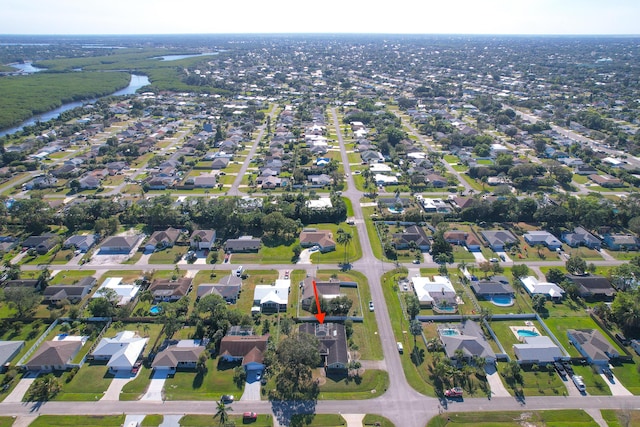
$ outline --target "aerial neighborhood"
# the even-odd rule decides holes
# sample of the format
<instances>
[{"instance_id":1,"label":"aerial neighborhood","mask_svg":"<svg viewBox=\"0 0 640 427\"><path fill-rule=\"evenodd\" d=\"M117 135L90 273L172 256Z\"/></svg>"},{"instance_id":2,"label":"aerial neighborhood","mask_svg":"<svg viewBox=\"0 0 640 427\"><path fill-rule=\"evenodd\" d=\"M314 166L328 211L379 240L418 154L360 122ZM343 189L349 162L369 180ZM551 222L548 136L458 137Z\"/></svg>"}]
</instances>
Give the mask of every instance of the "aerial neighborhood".
<instances>
[{"instance_id":1,"label":"aerial neighborhood","mask_svg":"<svg viewBox=\"0 0 640 427\"><path fill-rule=\"evenodd\" d=\"M354 38L248 38L240 49L229 35L199 46L177 39L175 48L123 40L127 53L55 42L50 51L32 45L29 58L38 73L10 67L12 56L2 52L2 79L89 72L106 75L115 87L51 120L23 125L0 136L0 252L3 258L0 293L0 408L25 403L91 402L99 408L119 403L128 423L135 404L159 403L187 416L179 402L211 400L217 420L195 425L300 425L302 415L314 414L317 401L349 401L368 409L364 425L432 425L427 418L402 424L405 416L380 407L381 399L411 396L445 423L448 413L497 402L514 411L530 398L567 398L569 408L637 409L640 379L640 127L637 61L621 65L631 55L632 43L581 39L579 46L561 38L548 45L536 39ZM130 73L145 81L127 95L108 95L128 85ZM278 414L275 402L305 402ZM602 404L592 396L622 400ZM23 121L0 123L7 130Z\"/></svg>"}]
</instances>

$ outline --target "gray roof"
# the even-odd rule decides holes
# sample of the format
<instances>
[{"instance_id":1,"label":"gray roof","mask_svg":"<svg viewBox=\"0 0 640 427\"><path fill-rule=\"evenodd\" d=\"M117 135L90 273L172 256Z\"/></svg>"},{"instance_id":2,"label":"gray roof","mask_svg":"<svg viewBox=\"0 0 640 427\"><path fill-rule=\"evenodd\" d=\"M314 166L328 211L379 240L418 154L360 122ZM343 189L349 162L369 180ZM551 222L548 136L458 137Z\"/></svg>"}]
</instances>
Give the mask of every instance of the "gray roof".
<instances>
[{"instance_id":1,"label":"gray roof","mask_svg":"<svg viewBox=\"0 0 640 427\"><path fill-rule=\"evenodd\" d=\"M496 245L501 246L511 244L517 242L517 238L508 230L487 230L485 231L481 231L481 234L488 243L492 246Z\"/></svg>"},{"instance_id":2,"label":"gray roof","mask_svg":"<svg viewBox=\"0 0 640 427\"><path fill-rule=\"evenodd\" d=\"M472 282L471 286L477 295L485 295L508 294L513 294L514 292L513 288L507 283L502 283L498 281L492 281L483 280L481 281L476 281Z\"/></svg>"},{"instance_id":3,"label":"gray roof","mask_svg":"<svg viewBox=\"0 0 640 427\"><path fill-rule=\"evenodd\" d=\"M24 346L25 342L23 341L0 341L0 366L10 362Z\"/></svg>"},{"instance_id":4,"label":"gray roof","mask_svg":"<svg viewBox=\"0 0 640 427\"><path fill-rule=\"evenodd\" d=\"M607 360L612 357L617 357L619 354L615 349L603 335L601 332L595 329L568 329L567 334L575 340L580 346L583 352L593 361L600 361Z\"/></svg>"},{"instance_id":5,"label":"gray roof","mask_svg":"<svg viewBox=\"0 0 640 427\"><path fill-rule=\"evenodd\" d=\"M489 359L495 359L496 356L489 343L485 337L480 327L477 323L470 320L466 320L455 327L461 332L459 335L439 335L448 358L455 358L456 350L461 350L466 357L480 356Z\"/></svg>"}]
</instances>

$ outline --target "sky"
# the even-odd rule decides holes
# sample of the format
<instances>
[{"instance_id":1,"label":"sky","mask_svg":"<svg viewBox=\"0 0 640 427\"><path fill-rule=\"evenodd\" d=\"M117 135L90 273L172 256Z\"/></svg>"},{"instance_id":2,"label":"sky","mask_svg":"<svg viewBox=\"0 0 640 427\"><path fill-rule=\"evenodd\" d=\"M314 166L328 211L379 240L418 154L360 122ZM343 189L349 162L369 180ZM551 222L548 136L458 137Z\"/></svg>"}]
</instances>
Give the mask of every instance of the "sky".
<instances>
[{"instance_id":1,"label":"sky","mask_svg":"<svg viewBox=\"0 0 640 427\"><path fill-rule=\"evenodd\" d=\"M227 33L374 33L397 34L554 34L561 35L612 34L640 35L640 1L636 0L357 0L75 0L0 0L0 34L204 34Z\"/></svg>"}]
</instances>

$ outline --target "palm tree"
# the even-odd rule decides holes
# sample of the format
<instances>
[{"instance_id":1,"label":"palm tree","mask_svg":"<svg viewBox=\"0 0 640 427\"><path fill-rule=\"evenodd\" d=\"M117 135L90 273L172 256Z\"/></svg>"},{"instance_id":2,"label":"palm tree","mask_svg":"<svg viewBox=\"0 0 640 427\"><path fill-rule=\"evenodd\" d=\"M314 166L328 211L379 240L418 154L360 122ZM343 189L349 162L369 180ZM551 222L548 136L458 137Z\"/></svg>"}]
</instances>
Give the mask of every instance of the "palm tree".
<instances>
[{"instance_id":1,"label":"palm tree","mask_svg":"<svg viewBox=\"0 0 640 427\"><path fill-rule=\"evenodd\" d=\"M339 228L337 232L338 236L337 237L337 243L343 246L345 251L344 255L345 259L344 264L345 266L348 265L348 251L347 249L351 242L353 238L353 235L349 232L345 231L341 228Z\"/></svg>"},{"instance_id":2,"label":"palm tree","mask_svg":"<svg viewBox=\"0 0 640 427\"><path fill-rule=\"evenodd\" d=\"M232 411L232 408L227 406L223 401L219 401L217 404L216 410L216 414L214 415L214 419L217 418L219 419L219 424L220 426L224 426L229 420L229 416L228 411Z\"/></svg>"}]
</instances>

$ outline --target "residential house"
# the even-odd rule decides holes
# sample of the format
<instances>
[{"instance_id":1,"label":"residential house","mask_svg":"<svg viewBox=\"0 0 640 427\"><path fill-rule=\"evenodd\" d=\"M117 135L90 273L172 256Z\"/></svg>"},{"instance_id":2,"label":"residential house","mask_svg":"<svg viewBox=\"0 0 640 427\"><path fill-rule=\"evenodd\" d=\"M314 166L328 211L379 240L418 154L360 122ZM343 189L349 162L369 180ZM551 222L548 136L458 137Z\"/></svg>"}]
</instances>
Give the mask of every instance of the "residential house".
<instances>
[{"instance_id":1,"label":"residential house","mask_svg":"<svg viewBox=\"0 0 640 427\"><path fill-rule=\"evenodd\" d=\"M152 282L148 289L152 296L153 296L154 302L174 302L185 296L191 291L193 278L184 277L176 280L166 279L157 279Z\"/></svg>"},{"instance_id":2,"label":"residential house","mask_svg":"<svg viewBox=\"0 0 640 427\"><path fill-rule=\"evenodd\" d=\"M209 250L214 248L215 244L216 234L216 230L194 230L190 238L190 244L191 248L198 250Z\"/></svg>"},{"instance_id":3,"label":"residential house","mask_svg":"<svg viewBox=\"0 0 640 427\"><path fill-rule=\"evenodd\" d=\"M416 225L408 226L402 233L395 233L391 236L395 249L405 249L415 245L415 247L420 249L423 253L429 251L430 247L430 241L426 233L423 228Z\"/></svg>"},{"instance_id":4,"label":"residential house","mask_svg":"<svg viewBox=\"0 0 640 427\"><path fill-rule=\"evenodd\" d=\"M608 279L602 276L588 274L586 275L574 275L568 274L564 276L577 286L579 295L583 298L591 300L612 300L616 293L616 292Z\"/></svg>"},{"instance_id":5,"label":"residential house","mask_svg":"<svg viewBox=\"0 0 640 427\"><path fill-rule=\"evenodd\" d=\"M324 253L336 250L336 243L333 239L332 231L326 230L317 230L312 228L310 229L303 229L299 237L301 247L305 248L309 247L318 246L320 251Z\"/></svg>"},{"instance_id":6,"label":"residential house","mask_svg":"<svg viewBox=\"0 0 640 427\"><path fill-rule=\"evenodd\" d=\"M2 372L3 367L5 367L18 355L25 345L25 341L0 341L0 372Z\"/></svg>"},{"instance_id":7,"label":"residential house","mask_svg":"<svg viewBox=\"0 0 640 427\"><path fill-rule=\"evenodd\" d=\"M549 250L554 250L558 249L562 247L562 242L550 233L546 231L540 230L542 231L532 231L528 232L523 235L524 240L531 246L540 245L546 246Z\"/></svg>"},{"instance_id":8,"label":"residential house","mask_svg":"<svg viewBox=\"0 0 640 427\"><path fill-rule=\"evenodd\" d=\"M481 235L487 243L491 249L497 252L502 252L508 247L517 243L518 239L508 230L487 230L485 231L481 231Z\"/></svg>"},{"instance_id":9,"label":"residential house","mask_svg":"<svg viewBox=\"0 0 640 427\"><path fill-rule=\"evenodd\" d=\"M80 336L65 336L59 335L52 340L43 342L24 365L25 369L29 371L41 371L48 372L56 370L66 370L72 368L72 361L82 348L88 337Z\"/></svg>"},{"instance_id":10,"label":"residential house","mask_svg":"<svg viewBox=\"0 0 640 427\"><path fill-rule=\"evenodd\" d=\"M606 247L612 250L617 250L615 251L624 250L635 251L640 249L640 240L635 236L627 234L606 234L603 239L603 241Z\"/></svg>"},{"instance_id":11,"label":"residential house","mask_svg":"<svg viewBox=\"0 0 640 427\"><path fill-rule=\"evenodd\" d=\"M481 243L475 235L474 233L470 233L465 231L457 230L449 230L444 232L443 236L446 241L452 244L464 246L471 252L476 252L481 250Z\"/></svg>"},{"instance_id":12,"label":"residential house","mask_svg":"<svg viewBox=\"0 0 640 427\"><path fill-rule=\"evenodd\" d=\"M484 358L486 364L494 364L496 359L496 355L478 323L471 320L466 320L459 324L447 327L442 327L438 329L439 336L447 356L451 360L457 361L460 353L464 359L470 360L476 357Z\"/></svg>"},{"instance_id":13,"label":"residential house","mask_svg":"<svg viewBox=\"0 0 640 427\"><path fill-rule=\"evenodd\" d=\"M188 188L212 188L216 187L217 183L217 174L202 174L197 176L193 176L186 178L184 182L184 186Z\"/></svg>"},{"instance_id":14,"label":"residential house","mask_svg":"<svg viewBox=\"0 0 640 427\"><path fill-rule=\"evenodd\" d=\"M589 175L589 176L598 174L598 170L592 166L588 164L582 164L584 165L579 165L575 167L574 172L579 175Z\"/></svg>"},{"instance_id":15,"label":"residential house","mask_svg":"<svg viewBox=\"0 0 640 427\"><path fill-rule=\"evenodd\" d=\"M41 189L52 188L56 187L58 183L58 179L53 176L48 175L44 176L40 176L35 178L31 181L23 185L24 189L28 190L37 189Z\"/></svg>"},{"instance_id":16,"label":"residential house","mask_svg":"<svg viewBox=\"0 0 640 427\"><path fill-rule=\"evenodd\" d=\"M325 323L321 324L315 323L302 323L299 327L299 332L309 334L314 336L318 339L320 356L322 365L327 373L345 374L347 372L349 363L349 354L347 344L346 333L344 325L335 323Z\"/></svg>"},{"instance_id":17,"label":"residential house","mask_svg":"<svg viewBox=\"0 0 640 427\"><path fill-rule=\"evenodd\" d=\"M251 236L242 236L236 239L228 239L225 243L224 248L225 252L229 253L246 252L258 252L261 246L261 242L260 238L254 238Z\"/></svg>"},{"instance_id":18,"label":"residential house","mask_svg":"<svg viewBox=\"0 0 640 427\"><path fill-rule=\"evenodd\" d=\"M229 362L240 362L247 372L251 371L260 372L264 369L263 361L269 338L268 334L260 336L251 334L243 335L227 335L222 338L220 344L219 351L220 359Z\"/></svg>"},{"instance_id":19,"label":"residential house","mask_svg":"<svg viewBox=\"0 0 640 427\"><path fill-rule=\"evenodd\" d=\"M58 303L65 300L69 301L71 303L76 303L82 300L91 291L97 280L91 276L81 279L77 284L72 284L50 285L45 288L43 292L43 302L54 303Z\"/></svg>"},{"instance_id":20,"label":"residential house","mask_svg":"<svg viewBox=\"0 0 640 427\"><path fill-rule=\"evenodd\" d=\"M307 180L309 181L310 185L310 187L323 187L328 186L332 184L332 180L330 176L326 174L321 174L319 175L311 175L307 176Z\"/></svg>"},{"instance_id":21,"label":"residential house","mask_svg":"<svg viewBox=\"0 0 640 427\"><path fill-rule=\"evenodd\" d=\"M101 180L96 177L92 175L85 175L85 176L79 179L78 181L80 185L80 189L83 190L90 190L97 189L99 188L101 184Z\"/></svg>"},{"instance_id":22,"label":"residential house","mask_svg":"<svg viewBox=\"0 0 640 427\"><path fill-rule=\"evenodd\" d=\"M282 312L286 312L288 303L288 299L291 284L290 279L277 279L274 284L260 285L256 285L254 292L253 307L252 312L263 312L267 313Z\"/></svg>"},{"instance_id":23,"label":"residential house","mask_svg":"<svg viewBox=\"0 0 640 427\"><path fill-rule=\"evenodd\" d=\"M410 278L414 290L419 300L421 306L428 308L434 307L443 308L448 307L454 309L450 311L454 313L457 306L457 295L453 286L448 277L444 276L433 276L433 281L428 277L421 277L415 276Z\"/></svg>"},{"instance_id":24,"label":"residential house","mask_svg":"<svg viewBox=\"0 0 640 427\"><path fill-rule=\"evenodd\" d=\"M138 242L142 237L142 235L134 235L130 236L112 236L106 239L105 240L100 247L99 254L128 254L134 250Z\"/></svg>"},{"instance_id":25,"label":"residential house","mask_svg":"<svg viewBox=\"0 0 640 427\"><path fill-rule=\"evenodd\" d=\"M593 175L589 175L589 179L594 183L603 187L607 188L611 188L620 187L624 186L624 182L621 179L606 175L591 174Z\"/></svg>"},{"instance_id":26,"label":"residential house","mask_svg":"<svg viewBox=\"0 0 640 427\"><path fill-rule=\"evenodd\" d=\"M590 364L608 366L611 359L619 358L619 353L603 335L599 330L593 329L567 329L567 335L570 342L583 357L585 357Z\"/></svg>"},{"instance_id":27,"label":"residential house","mask_svg":"<svg viewBox=\"0 0 640 427\"><path fill-rule=\"evenodd\" d=\"M523 337L524 343L513 345L513 350L519 364L543 364L552 363L565 357L562 351L553 341L550 337L546 336Z\"/></svg>"},{"instance_id":28,"label":"residential house","mask_svg":"<svg viewBox=\"0 0 640 427\"><path fill-rule=\"evenodd\" d=\"M563 289L556 284L548 282L539 282L536 276L528 276L520 278L521 283L530 296L533 296L539 294L544 295L547 299L552 300L558 301L562 299L565 293Z\"/></svg>"},{"instance_id":29,"label":"residential house","mask_svg":"<svg viewBox=\"0 0 640 427\"><path fill-rule=\"evenodd\" d=\"M85 253L95 244L97 239L95 234L87 234L85 235L74 235L65 240L63 244L63 249L74 248L84 253Z\"/></svg>"},{"instance_id":30,"label":"residential house","mask_svg":"<svg viewBox=\"0 0 640 427\"><path fill-rule=\"evenodd\" d=\"M211 168L214 170L218 170L223 169L227 167L230 161L230 159L226 157L218 157L212 160Z\"/></svg>"},{"instance_id":31,"label":"residential house","mask_svg":"<svg viewBox=\"0 0 640 427\"><path fill-rule=\"evenodd\" d=\"M175 343L170 344L156 355L151 365L154 370L165 369L175 372L178 369L195 369L199 359L205 348L204 343L198 340L181 340Z\"/></svg>"},{"instance_id":32,"label":"residential house","mask_svg":"<svg viewBox=\"0 0 640 427\"><path fill-rule=\"evenodd\" d=\"M143 338L133 331L123 331L118 333L112 338L102 338L93 351L92 356L94 360L106 360L108 369L113 372L124 371L131 371L134 365L141 355L148 341L148 338Z\"/></svg>"},{"instance_id":33,"label":"residential house","mask_svg":"<svg viewBox=\"0 0 640 427\"><path fill-rule=\"evenodd\" d=\"M581 246L585 246L592 249L600 250L601 246L600 240L594 236L582 227L575 227L573 232L567 232L563 233L561 237L564 242L570 246L574 248Z\"/></svg>"},{"instance_id":34,"label":"residential house","mask_svg":"<svg viewBox=\"0 0 640 427\"><path fill-rule=\"evenodd\" d=\"M448 185L447 179L439 175L433 173L426 175L425 180L426 182L434 187L438 188L442 188Z\"/></svg>"},{"instance_id":35,"label":"residential house","mask_svg":"<svg viewBox=\"0 0 640 427\"><path fill-rule=\"evenodd\" d=\"M301 289L300 288L301 296L301 308L308 311L316 304L315 299L315 293L313 283L315 280L318 298L329 300L343 295L340 291L341 282L335 279L331 279L327 281L317 281L312 277L307 277L300 283Z\"/></svg>"},{"instance_id":36,"label":"residential house","mask_svg":"<svg viewBox=\"0 0 640 427\"><path fill-rule=\"evenodd\" d=\"M229 275L222 279L221 279L220 283L213 284L203 283L198 286L197 291L196 301L198 301L202 298L209 295L218 295L224 299L229 304L234 304L236 303L240 293L243 280L235 275ZM236 278L238 282L235 282Z\"/></svg>"},{"instance_id":37,"label":"residential house","mask_svg":"<svg viewBox=\"0 0 640 427\"><path fill-rule=\"evenodd\" d=\"M110 289L114 291L117 298L118 298L117 305L121 306L130 302L138 293L140 286L135 284L122 283L123 277L107 277L105 280L92 296L92 298L104 297L106 291L102 290Z\"/></svg>"},{"instance_id":38,"label":"residential house","mask_svg":"<svg viewBox=\"0 0 640 427\"><path fill-rule=\"evenodd\" d=\"M165 249L165 248L174 246L181 234L181 230L170 227L165 230L159 231L155 231L150 237L146 243L144 247L146 252L153 252L153 251Z\"/></svg>"},{"instance_id":39,"label":"residential house","mask_svg":"<svg viewBox=\"0 0 640 427\"><path fill-rule=\"evenodd\" d=\"M48 252L59 243L60 239L59 236L52 234L46 234L39 236L31 236L26 239L22 243L22 248L35 249L37 253L42 255Z\"/></svg>"},{"instance_id":40,"label":"residential house","mask_svg":"<svg viewBox=\"0 0 640 427\"><path fill-rule=\"evenodd\" d=\"M479 299L484 299L489 300L496 296L514 296L514 290L509 284L494 280L485 280L475 281L475 280L471 282L471 287L475 294Z\"/></svg>"}]
</instances>

